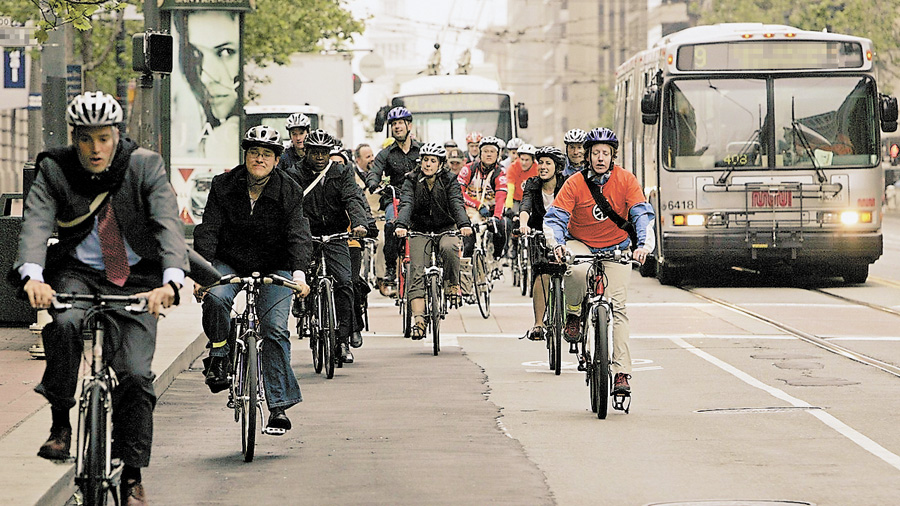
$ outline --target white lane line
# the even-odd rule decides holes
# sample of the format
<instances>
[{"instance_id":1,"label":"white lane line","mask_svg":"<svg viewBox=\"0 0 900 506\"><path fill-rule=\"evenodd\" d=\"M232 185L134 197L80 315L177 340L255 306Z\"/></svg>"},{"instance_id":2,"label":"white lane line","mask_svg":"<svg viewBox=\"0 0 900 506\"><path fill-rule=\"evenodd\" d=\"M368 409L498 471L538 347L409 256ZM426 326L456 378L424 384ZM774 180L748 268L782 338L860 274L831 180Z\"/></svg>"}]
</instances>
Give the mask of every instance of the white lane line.
<instances>
[{"instance_id":1,"label":"white lane line","mask_svg":"<svg viewBox=\"0 0 900 506\"><path fill-rule=\"evenodd\" d=\"M795 340L796 337L783 334L712 334L690 333L672 333L668 334L658 333L651 334L632 334L629 338L643 340L666 339L750 340ZM522 337L524 333L441 333L442 345L458 346L458 338L485 338L518 339ZM900 336L831 336L822 338L829 341L892 342L900 342ZM398 333L380 333L364 332L363 337L403 337ZM424 342L431 346L431 340L427 338Z\"/></svg>"},{"instance_id":2,"label":"white lane line","mask_svg":"<svg viewBox=\"0 0 900 506\"><path fill-rule=\"evenodd\" d=\"M670 338L673 342L684 349L729 373L751 386L762 390L779 399L799 408L812 408L813 406L806 402L794 397L779 389L768 385L731 365L691 345L682 339L678 338ZM896 469L900 471L900 456L891 452L861 433L850 427L835 417L819 409L807 409L806 412L815 417L868 452L884 461Z\"/></svg>"}]
</instances>

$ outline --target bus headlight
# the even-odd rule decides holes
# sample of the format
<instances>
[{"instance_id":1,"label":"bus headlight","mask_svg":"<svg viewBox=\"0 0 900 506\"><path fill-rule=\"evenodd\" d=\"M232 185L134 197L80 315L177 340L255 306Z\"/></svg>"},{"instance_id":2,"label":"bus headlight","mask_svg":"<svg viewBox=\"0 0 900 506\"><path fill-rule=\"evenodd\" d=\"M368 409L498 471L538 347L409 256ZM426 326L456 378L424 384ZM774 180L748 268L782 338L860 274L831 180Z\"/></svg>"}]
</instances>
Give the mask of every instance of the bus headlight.
<instances>
[{"instance_id":1,"label":"bus headlight","mask_svg":"<svg viewBox=\"0 0 900 506\"><path fill-rule=\"evenodd\" d=\"M691 214L687 215L677 214L673 216L673 226L701 226L705 225L706 221L706 216L702 214Z\"/></svg>"},{"instance_id":2,"label":"bus headlight","mask_svg":"<svg viewBox=\"0 0 900 506\"><path fill-rule=\"evenodd\" d=\"M842 224L847 225L854 225L860 222L860 218L859 213L854 211L845 211L840 213L840 220Z\"/></svg>"}]
</instances>

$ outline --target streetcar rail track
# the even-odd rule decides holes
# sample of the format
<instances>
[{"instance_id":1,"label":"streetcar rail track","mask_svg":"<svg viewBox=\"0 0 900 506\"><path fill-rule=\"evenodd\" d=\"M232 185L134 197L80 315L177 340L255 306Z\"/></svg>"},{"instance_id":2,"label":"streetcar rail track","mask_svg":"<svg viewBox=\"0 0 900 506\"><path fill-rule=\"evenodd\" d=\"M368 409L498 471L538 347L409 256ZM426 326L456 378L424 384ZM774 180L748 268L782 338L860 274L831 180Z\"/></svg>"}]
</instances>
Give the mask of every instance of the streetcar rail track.
<instances>
[{"instance_id":1,"label":"streetcar rail track","mask_svg":"<svg viewBox=\"0 0 900 506\"><path fill-rule=\"evenodd\" d=\"M894 365L864 354L849 349L829 341L814 334L806 332L743 307L718 298L700 293L692 288L681 287L681 289L700 299L725 308L767 324L812 345L852 360L875 368L900 378L900 367ZM852 303L869 307L879 310L886 310L900 317L900 313L890 308L881 307L881 309L876 305L872 305L826 292L820 292ZM812 291L819 291L817 288Z\"/></svg>"}]
</instances>

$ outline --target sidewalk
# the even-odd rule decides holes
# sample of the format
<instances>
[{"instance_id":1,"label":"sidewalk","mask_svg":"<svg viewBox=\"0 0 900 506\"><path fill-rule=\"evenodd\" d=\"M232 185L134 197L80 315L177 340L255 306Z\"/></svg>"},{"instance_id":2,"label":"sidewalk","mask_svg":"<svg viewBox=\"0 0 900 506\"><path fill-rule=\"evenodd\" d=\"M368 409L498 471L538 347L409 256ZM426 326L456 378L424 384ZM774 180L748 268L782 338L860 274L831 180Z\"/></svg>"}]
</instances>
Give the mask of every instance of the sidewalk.
<instances>
[{"instance_id":1,"label":"sidewalk","mask_svg":"<svg viewBox=\"0 0 900 506\"><path fill-rule=\"evenodd\" d=\"M33 392L44 370L44 360L31 360L28 349L37 337L26 328L0 328L0 435L0 495L0 504L29 505L63 505L74 492L74 462L56 463L36 457L37 450L47 437L50 425L50 409L43 397ZM155 383L157 395L161 397L180 372L189 367L190 363L203 352L206 342L201 330L201 306L194 301L189 289L181 291L182 305L172 310L159 323L153 369L157 376ZM77 423L73 409L72 424ZM73 454L76 440L73 436Z\"/></svg>"}]
</instances>

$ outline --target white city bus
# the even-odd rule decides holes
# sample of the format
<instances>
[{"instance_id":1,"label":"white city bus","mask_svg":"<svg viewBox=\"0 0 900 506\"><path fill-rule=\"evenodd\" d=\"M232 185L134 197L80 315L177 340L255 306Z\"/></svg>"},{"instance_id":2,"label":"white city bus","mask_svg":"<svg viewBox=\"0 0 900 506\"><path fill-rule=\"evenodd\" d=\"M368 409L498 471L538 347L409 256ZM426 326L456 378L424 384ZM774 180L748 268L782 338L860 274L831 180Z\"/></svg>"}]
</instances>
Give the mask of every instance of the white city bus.
<instances>
[{"instance_id":1,"label":"white city bus","mask_svg":"<svg viewBox=\"0 0 900 506\"><path fill-rule=\"evenodd\" d=\"M897 126L897 100L878 92L873 64L874 50L871 40L846 35L805 31L783 25L721 24L686 29L666 37L621 65L616 74L616 131L621 137L620 163L638 177L657 213L658 246L656 274L662 284L678 283L687 269L715 265L763 268L783 263L801 271L810 269L841 275L848 284L865 282L869 265L882 255L881 208L883 177L880 131L893 132Z\"/></svg>"},{"instance_id":2,"label":"white city bus","mask_svg":"<svg viewBox=\"0 0 900 506\"><path fill-rule=\"evenodd\" d=\"M473 131L505 140L516 137L518 128L527 128L528 114L523 104L513 102L513 94L501 90L498 81L475 75L440 75L420 77L403 83L398 94L392 97L390 105L381 108L376 116L375 131L382 131L388 110L394 107L405 106L413 114L413 130L417 138L424 142L444 142L452 138L464 150L466 134Z\"/></svg>"}]
</instances>

